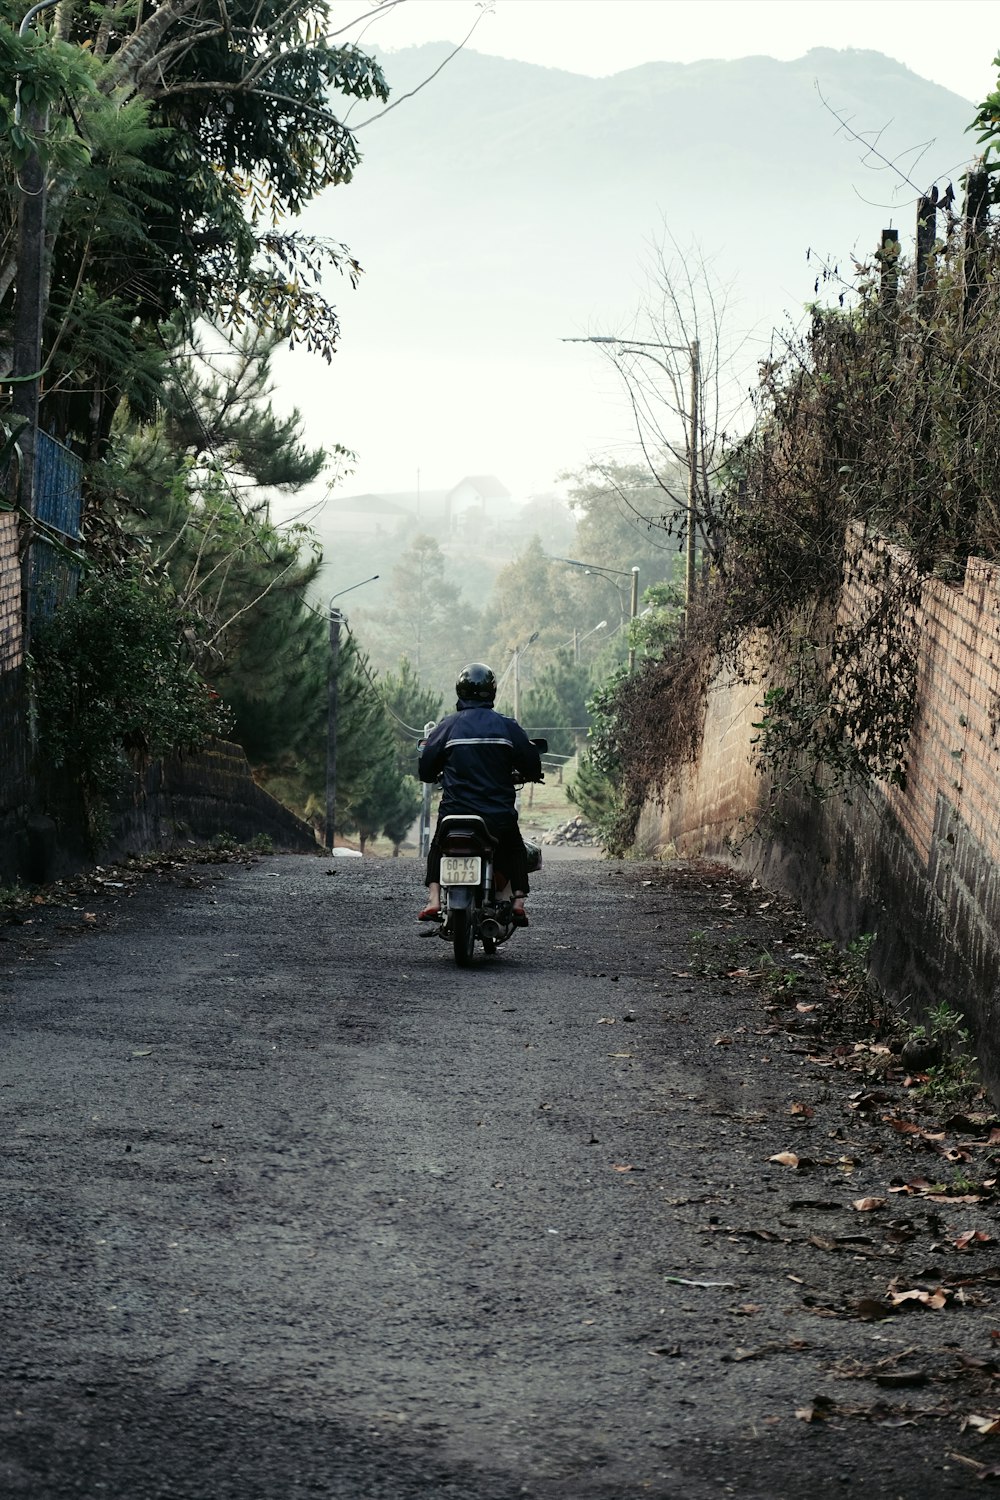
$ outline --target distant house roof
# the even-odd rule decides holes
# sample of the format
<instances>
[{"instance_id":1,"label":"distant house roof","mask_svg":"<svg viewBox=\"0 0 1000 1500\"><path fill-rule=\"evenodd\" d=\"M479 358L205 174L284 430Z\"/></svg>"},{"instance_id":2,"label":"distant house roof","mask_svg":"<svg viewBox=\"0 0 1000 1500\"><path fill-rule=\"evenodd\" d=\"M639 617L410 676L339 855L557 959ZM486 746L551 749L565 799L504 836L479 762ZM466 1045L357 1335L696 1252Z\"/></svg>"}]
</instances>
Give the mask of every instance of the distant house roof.
<instances>
[{"instance_id":1,"label":"distant house roof","mask_svg":"<svg viewBox=\"0 0 1000 1500\"><path fill-rule=\"evenodd\" d=\"M337 497L328 503L334 512L351 512L364 511L370 513L416 515L421 509L442 509L448 498L449 491L434 491L383 493L372 493Z\"/></svg>"},{"instance_id":2,"label":"distant house roof","mask_svg":"<svg viewBox=\"0 0 1000 1500\"><path fill-rule=\"evenodd\" d=\"M394 502L391 497L374 493L367 494L337 497L329 502L330 509L335 512L372 512L386 514L404 514L406 508Z\"/></svg>"},{"instance_id":3,"label":"distant house roof","mask_svg":"<svg viewBox=\"0 0 1000 1500\"><path fill-rule=\"evenodd\" d=\"M511 499L510 493L506 488L495 476L489 475L466 476L449 492L449 496L453 495L464 485L472 486L483 499Z\"/></svg>"}]
</instances>

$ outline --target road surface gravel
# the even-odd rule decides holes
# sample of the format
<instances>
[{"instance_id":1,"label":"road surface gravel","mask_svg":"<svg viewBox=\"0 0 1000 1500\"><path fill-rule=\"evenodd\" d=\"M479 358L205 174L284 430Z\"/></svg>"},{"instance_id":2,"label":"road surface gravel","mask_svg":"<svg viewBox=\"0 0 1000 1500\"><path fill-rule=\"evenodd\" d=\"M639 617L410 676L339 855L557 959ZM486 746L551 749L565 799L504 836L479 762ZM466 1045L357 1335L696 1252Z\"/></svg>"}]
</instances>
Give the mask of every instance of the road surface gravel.
<instances>
[{"instance_id":1,"label":"road surface gravel","mask_svg":"<svg viewBox=\"0 0 1000 1500\"><path fill-rule=\"evenodd\" d=\"M101 872L90 887L56 893L3 930L0 944L2 1331L0 1342L0 1495L41 1500L80 1496L135 1500L401 1500L436 1495L472 1500L607 1500L979 1494L994 1449L963 1422L996 1409L991 1280L1000 1281L988 1192L967 1203L890 1196L889 1186L932 1171L913 1143L881 1120L906 1102L897 1079L869 1106L852 1058L811 1038L812 1011L768 1008L745 973L765 951L807 971L804 928L790 911L724 870L552 859L537 879L529 930L467 972L413 920L423 894L414 862L297 857ZM947 1306L889 1314L887 1286L948 1287ZM955 1236L973 1225L986 1237L961 1255ZM852 1209L867 1193L883 1201L876 1211Z\"/></svg>"}]
</instances>

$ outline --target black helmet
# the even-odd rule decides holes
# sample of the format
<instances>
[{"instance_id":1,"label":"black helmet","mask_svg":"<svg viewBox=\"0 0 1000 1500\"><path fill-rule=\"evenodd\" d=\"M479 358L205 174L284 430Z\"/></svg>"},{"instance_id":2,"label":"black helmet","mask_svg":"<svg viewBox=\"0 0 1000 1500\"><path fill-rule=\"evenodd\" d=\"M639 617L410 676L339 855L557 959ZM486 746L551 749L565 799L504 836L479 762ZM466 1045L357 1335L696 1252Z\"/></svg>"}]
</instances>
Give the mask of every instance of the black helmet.
<instances>
[{"instance_id":1,"label":"black helmet","mask_svg":"<svg viewBox=\"0 0 1000 1500\"><path fill-rule=\"evenodd\" d=\"M472 701L492 705L496 697L497 687L496 676L490 667L482 663L474 662L464 667L460 673L456 682L456 695L459 701Z\"/></svg>"}]
</instances>

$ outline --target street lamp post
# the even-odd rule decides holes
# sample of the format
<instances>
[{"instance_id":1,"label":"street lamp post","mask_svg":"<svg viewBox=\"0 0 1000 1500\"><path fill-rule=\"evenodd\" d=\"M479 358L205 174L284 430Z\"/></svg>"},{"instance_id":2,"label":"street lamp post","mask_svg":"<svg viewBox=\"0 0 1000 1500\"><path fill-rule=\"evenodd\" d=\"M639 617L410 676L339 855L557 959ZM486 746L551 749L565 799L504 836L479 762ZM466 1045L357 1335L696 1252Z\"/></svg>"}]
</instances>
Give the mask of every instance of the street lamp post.
<instances>
[{"instance_id":1,"label":"street lamp post","mask_svg":"<svg viewBox=\"0 0 1000 1500\"><path fill-rule=\"evenodd\" d=\"M580 646L584 640L607 626L607 621L603 620L581 635L578 627L574 627L573 638L565 645L572 645L574 663L578 664L580 660Z\"/></svg>"},{"instance_id":2,"label":"street lamp post","mask_svg":"<svg viewBox=\"0 0 1000 1500\"><path fill-rule=\"evenodd\" d=\"M630 624L636 619L638 612L638 590L639 570L638 566L633 566L631 570L630 619ZM633 635L630 629L628 656L628 670L630 674L634 671L636 656L635 645Z\"/></svg>"},{"instance_id":3,"label":"street lamp post","mask_svg":"<svg viewBox=\"0 0 1000 1500\"><path fill-rule=\"evenodd\" d=\"M685 565L685 630L687 628L696 587L696 536L698 505L699 434L700 414L700 341L696 338L688 344L671 344L658 341L629 340L603 335L594 335L589 337L563 338L562 342L584 342L602 345L610 345L625 353L632 352L651 360L666 371L667 365L646 350L653 349L687 354L690 362L690 388L686 453L688 477L687 493Z\"/></svg>"},{"instance_id":4,"label":"street lamp post","mask_svg":"<svg viewBox=\"0 0 1000 1500\"><path fill-rule=\"evenodd\" d=\"M332 853L334 845L336 788L337 784L337 732L339 701L339 654L341 625L345 623L345 617L339 609L334 608L334 600L346 593L378 579L377 574L339 592L331 597L329 604L328 716L327 720L326 767L326 794L324 847Z\"/></svg>"},{"instance_id":5,"label":"street lamp post","mask_svg":"<svg viewBox=\"0 0 1000 1500\"><path fill-rule=\"evenodd\" d=\"M520 662L522 654L538 639L539 632L535 630L524 645L515 649L513 666L514 676L513 697L514 719L520 721L520 704L521 700L520 689Z\"/></svg>"},{"instance_id":6,"label":"street lamp post","mask_svg":"<svg viewBox=\"0 0 1000 1500\"><path fill-rule=\"evenodd\" d=\"M635 564L629 571L612 569L578 560L553 556L550 560L578 568L589 574L605 576L611 581L618 577L631 579L629 621L633 621L638 613L639 581L640 568ZM634 643L630 641L628 656L628 669L630 673L634 671L636 655ZM620 587L615 583L623 624L625 616Z\"/></svg>"},{"instance_id":7,"label":"street lamp post","mask_svg":"<svg viewBox=\"0 0 1000 1500\"><path fill-rule=\"evenodd\" d=\"M431 838L430 830L432 806L432 784L424 782L422 788L422 796L419 832L419 850L421 857L427 859ZM435 721L427 721L424 727L424 739L419 743L423 744L436 726Z\"/></svg>"}]
</instances>

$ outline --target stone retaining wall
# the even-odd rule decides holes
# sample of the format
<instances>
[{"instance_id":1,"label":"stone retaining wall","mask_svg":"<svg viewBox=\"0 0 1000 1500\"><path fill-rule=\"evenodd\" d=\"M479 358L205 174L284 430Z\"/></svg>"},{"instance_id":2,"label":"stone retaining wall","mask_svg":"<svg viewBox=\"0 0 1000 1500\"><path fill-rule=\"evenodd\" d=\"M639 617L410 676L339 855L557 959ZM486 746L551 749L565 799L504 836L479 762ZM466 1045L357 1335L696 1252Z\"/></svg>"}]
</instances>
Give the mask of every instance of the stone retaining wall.
<instances>
[{"instance_id":1,"label":"stone retaining wall","mask_svg":"<svg viewBox=\"0 0 1000 1500\"><path fill-rule=\"evenodd\" d=\"M117 852L134 852L155 848L165 848L189 840L203 844L224 833L244 844L259 835L268 835L277 851L312 852L319 848L313 830L255 782L242 747L218 740L196 754L154 764L132 798L118 806L110 848Z\"/></svg>"}]
</instances>

